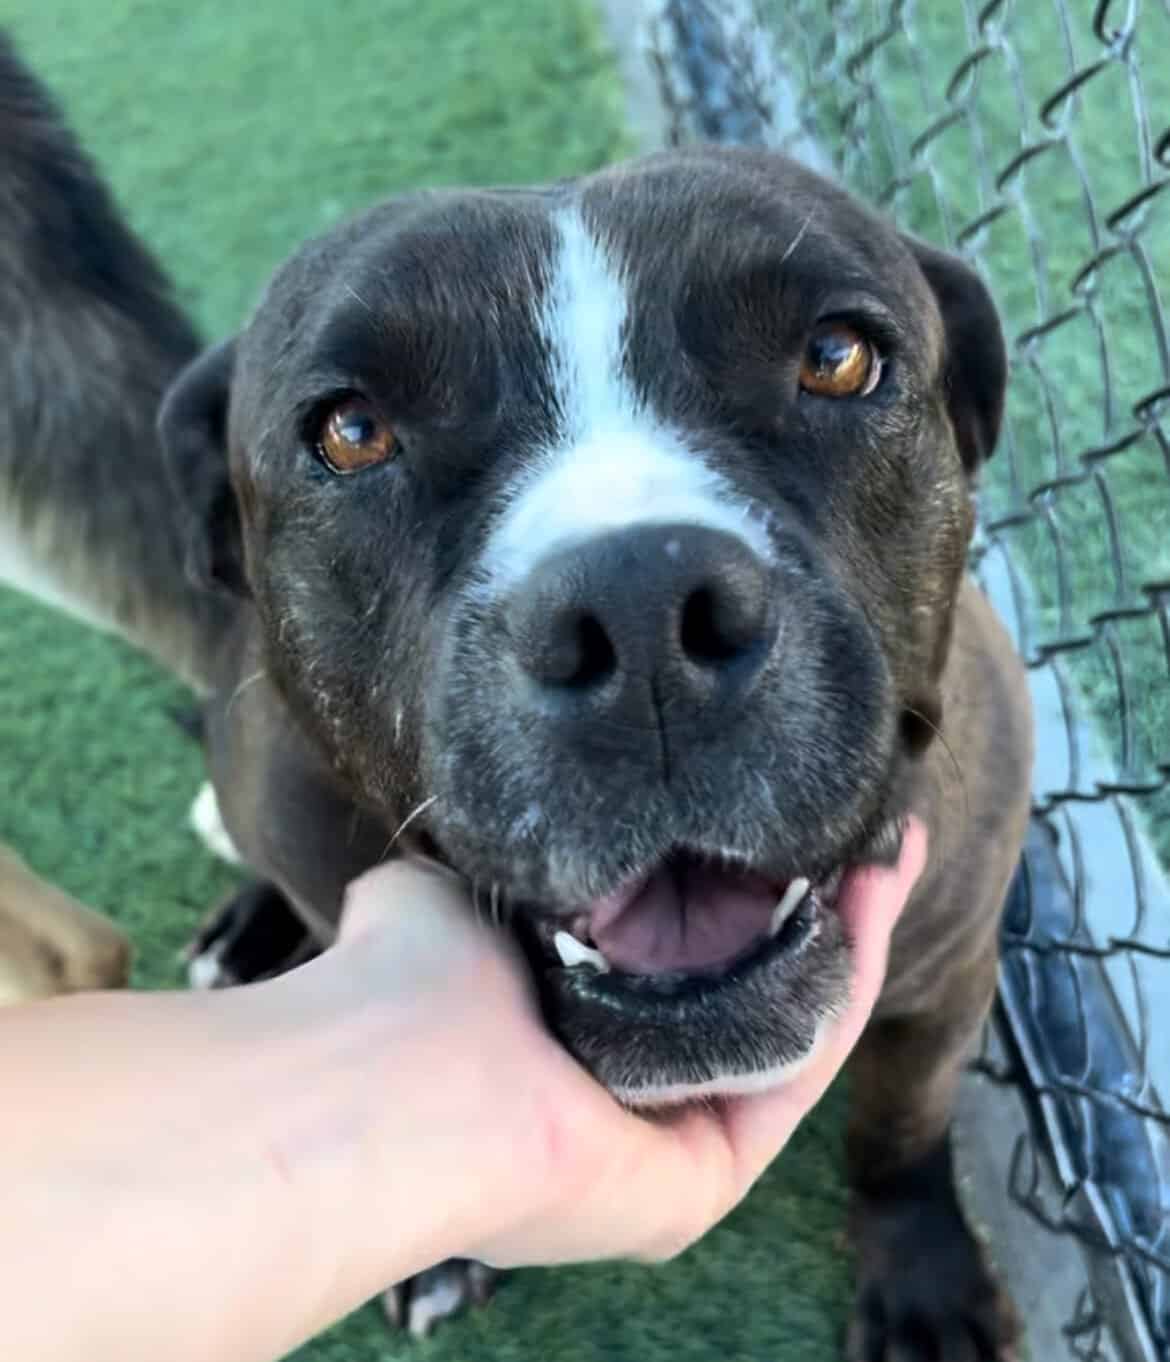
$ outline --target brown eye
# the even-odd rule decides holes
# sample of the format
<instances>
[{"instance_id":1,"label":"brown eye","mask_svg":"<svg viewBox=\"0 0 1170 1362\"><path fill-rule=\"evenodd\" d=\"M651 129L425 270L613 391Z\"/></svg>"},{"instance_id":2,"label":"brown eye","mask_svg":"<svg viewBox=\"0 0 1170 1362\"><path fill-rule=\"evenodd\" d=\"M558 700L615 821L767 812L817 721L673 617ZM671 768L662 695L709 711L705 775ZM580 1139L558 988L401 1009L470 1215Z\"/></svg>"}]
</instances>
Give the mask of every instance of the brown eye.
<instances>
[{"instance_id":1,"label":"brown eye","mask_svg":"<svg viewBox=\"0 0 1170 1362\"><path fill-rule=\"evenodd\" d=\"M807 393L829 397L866 396L874 390L882 373L882 361L874 347L855 329L843 323L825 323L815 330L807 346L800 372L800 385Z\"/></svg>"},{"instance_id":2,"label":"brown eye","mask_svg":"<svg viewBox=\"0 0 1170 1362\"><path fill-rule=\"evenodd\" d=\"M388 461L397 451L398 441L393 429L379 418L370 405L359 399L347 399L331 410L325 421L317 441L318 452L329 468L336 473L349 474Z\"/></svg>"}]
</instances>

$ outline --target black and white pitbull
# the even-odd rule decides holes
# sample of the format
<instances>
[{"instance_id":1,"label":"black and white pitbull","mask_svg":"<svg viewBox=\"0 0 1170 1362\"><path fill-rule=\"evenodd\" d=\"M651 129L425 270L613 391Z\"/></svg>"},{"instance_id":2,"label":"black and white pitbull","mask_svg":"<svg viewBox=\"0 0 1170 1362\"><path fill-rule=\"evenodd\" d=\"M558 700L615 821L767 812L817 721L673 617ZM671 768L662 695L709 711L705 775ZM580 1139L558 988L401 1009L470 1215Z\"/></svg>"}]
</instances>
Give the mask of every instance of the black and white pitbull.
<instances>
[{"instance_id":1,"label":"black and white pitbull","mask_svg":"<svg viewBox=\"0 0 1170 1362\"><path fill-rule=\"evenodd\" d=\"M277 274L243 333L197 361L171 390L161 427L184 498L197 509L197 561L242 602L208 721L210 761L225 824L241 854L323 934L338 914L344 882L395 847L425 848L500 907L525 944L558 1036L626 1104L655 1105L768 1088L806 1060L847 989L848 945L833 906L842 884L862 864L896 857L908 811L930 826L931 862L896 933L887 988L852 1062L849 1154L860 1284L849 1357L953 1362L1009 1357L1015 1325L956 1203L947 1134L957 1074L995 991L997 920L1028 818L1030 734L1025 682L1003 632L965 573L975 472L996 444L1006 380L1005 346L990 297L967 266L905 237L832 185L773 153L700 148L664 154L543 188L417 194L387 203L302 248Z\"/></svg>"}]
</instances>

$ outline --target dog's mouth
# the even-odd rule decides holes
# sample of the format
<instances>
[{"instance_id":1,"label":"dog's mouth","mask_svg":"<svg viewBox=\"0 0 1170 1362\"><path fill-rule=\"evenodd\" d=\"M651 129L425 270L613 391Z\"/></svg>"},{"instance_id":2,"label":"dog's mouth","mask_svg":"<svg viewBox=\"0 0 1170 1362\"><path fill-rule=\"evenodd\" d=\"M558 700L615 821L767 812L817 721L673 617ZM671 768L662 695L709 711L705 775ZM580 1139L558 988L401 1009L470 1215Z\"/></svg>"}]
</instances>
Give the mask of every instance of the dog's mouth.
<instances>
[{"instance_id":1,"label":"dog's mouth","mask_svg":"<svg viewBox=\"0 0 1170 1362\"><path fill-rule=\"evenodd\" d=\"M678 847L650 871L632 879L567 918L537 913L527 915L530 954L535 945L543 969L592 973L618 1003L623 990L663 994L714 986L758 962L798 947L816 928L818 915L833 905L844 871L837 870L815 883L806 875L782 881L746 866Z\"/></svg>"},{"instance_id":2,"label":"dog's mouth","mask_svg":"<svg viewBox=\"0 0 1170 1362\"><path fill-rule=\"evenodd\" d=\"M905 823L891 817L831 869L809 867L808 873L785 876L717 851L680 844L603 895L572 909L511 900L507 916L532 968L548 1023L568 1049L624 1103L649 1106L759 1089L783 1082L816 1051L826 1021L844 1007L849 991L851 950L837 906L843 895L867 891L856 873L869 864L895 865L901 853Z\"/></svg>"}]
</instances>

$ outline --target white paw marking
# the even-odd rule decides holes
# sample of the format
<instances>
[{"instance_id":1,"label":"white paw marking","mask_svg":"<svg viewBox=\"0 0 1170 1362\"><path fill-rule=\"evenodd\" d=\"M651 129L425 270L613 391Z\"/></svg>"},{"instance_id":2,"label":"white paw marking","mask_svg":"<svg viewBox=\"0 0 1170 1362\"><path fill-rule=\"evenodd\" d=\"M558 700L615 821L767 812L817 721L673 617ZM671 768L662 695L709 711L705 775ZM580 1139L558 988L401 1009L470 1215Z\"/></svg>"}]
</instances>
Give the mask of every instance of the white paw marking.
<instances>
[{"instance_id":1,"label":"white paw marking","mask_svg":"<svg viewBox=\"0 0 1170 1362\"><path fill-rule=\"evenodd\" d=\"M420 1339L428 1336L436 1324L456 1314L471 1298L468 1281L462 1272L441 1266L426 1274L425 1284L420 1284L416 1278L412 1289L402 1282L386 1290L381 1297L382 1309L388 1321L397 1328L404 1328L413 1338Z\"/></svg>"},{"instance_id":2,"label":"white paw marking","mask_svg":"<svg viewBox=\"0 0 1170 1362\"><path fill-rule=\"evenodd\" d=\"M214 946L190 960L187 970L188 985L191 989L203 991L217 989L235 982L224 969L222 963L223 946Z\"/></svg>"}]
</instances>

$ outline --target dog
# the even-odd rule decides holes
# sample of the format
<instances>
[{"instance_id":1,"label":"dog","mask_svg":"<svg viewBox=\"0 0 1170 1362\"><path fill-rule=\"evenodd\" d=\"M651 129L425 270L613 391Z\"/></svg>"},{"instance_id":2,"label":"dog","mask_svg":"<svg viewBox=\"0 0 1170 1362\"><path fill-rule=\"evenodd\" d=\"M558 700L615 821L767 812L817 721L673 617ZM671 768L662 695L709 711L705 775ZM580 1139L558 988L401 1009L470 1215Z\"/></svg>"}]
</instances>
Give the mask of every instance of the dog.
<instances>
[{"instance_id":1,"label":"dog","mask_svg":"<svg viewBox=\"0 0 1170 1362\"><path fill-rule=\"evenodd\" d=\"M777 1083L808 1055L845 989L847 947L832 912L841 877L866 860L893 857L909 810L931 825L932 861L897 931L885 994L854 1059L849 1154L860 1278L850 1357L1008 1356L1013 1316L963 1221L952 1183L947 1129L956 1071L994 991L996 919L1028 814L1029 721L1022 673L1003 632L963 571L974 479L996 440L1007 368L994 308L976 277L779 156L696 148L541 189L411 195L312 243L280 272L242 336L195 360L199 340L43 90L0 37L0 326L0 562L4 579L134 640L209 695L205 741L231 848L269 879L232 908L255 950L241 977L258 976L293 945L281 913L286 897L317 940L327 940L347 880L401 845L437 854L502 905L530 956L550 1020L567 1046L627 1104L651 1106ZM123 942L6 855L3 948L19 993L125 976ZM429 1275L453 1298L483 1295L483 1273L459 1263ZM150 414L182 366L161 418L177 496L163 477ZM390 1303L418 1316L443 1294L416 1288ZM193 587L188 566L220 591Z\"/></svg>"},{"instance_id":2,"label":"dog","mask_svg":"<svg viewBox=\"0 0 1170 1362\"><path fill-rule=\"evenodd\" d=\"M930 861L897 928L882 999L852 1059L847 1154L859 1288L846 1349L851 1360L1008 1358L1018 1332L1012 1308L966 1224L954 1189L949 1131L956 1081L996 990L998 919L1029 819L1031 732L1025 675L1000 624L966 572L978 472L997 444L1008 372L1003 336L989 292L966 264L902 233L833 184L771 151L702 147L665 152L549 186L409 193L307 243L276 273L241 332L193 361L164 399L159 428L197 562L238 611L215 656L205 738L224 836L265 881L263 912L285 899L317 940L328 940L349 880L388 854L414 849L448 865L515 931L530 960L549 1022L566 1047L624 1104L645 1109L779 1085L814 1052L847 991L849 948L833 902L861 865L896 860L909 813L929 825ZM443 1278L449 1303L481 1293L482 1278L458 1263Z\"/></svg>"},{"instance_id":3,"label":"dog","mask_svg":"<svg viewBox=\"0 0 1170 1362\"><path fill-rule=\"evenodd\" d=\"M202 348L159 265L126 224L104 182L68 127L55 100L20 59L12 42L0 29L0 581L130 641L202 691L210 685L208 663L234 612L222 596L196 585L186 568L186 520L177 507L160 453L155 419L164 390ZM0 847L0 998L12 1002L79 988L118 987L127 981L130 945L111 923L34 874L14 851Z\"/></svg>"}]
</instances>

